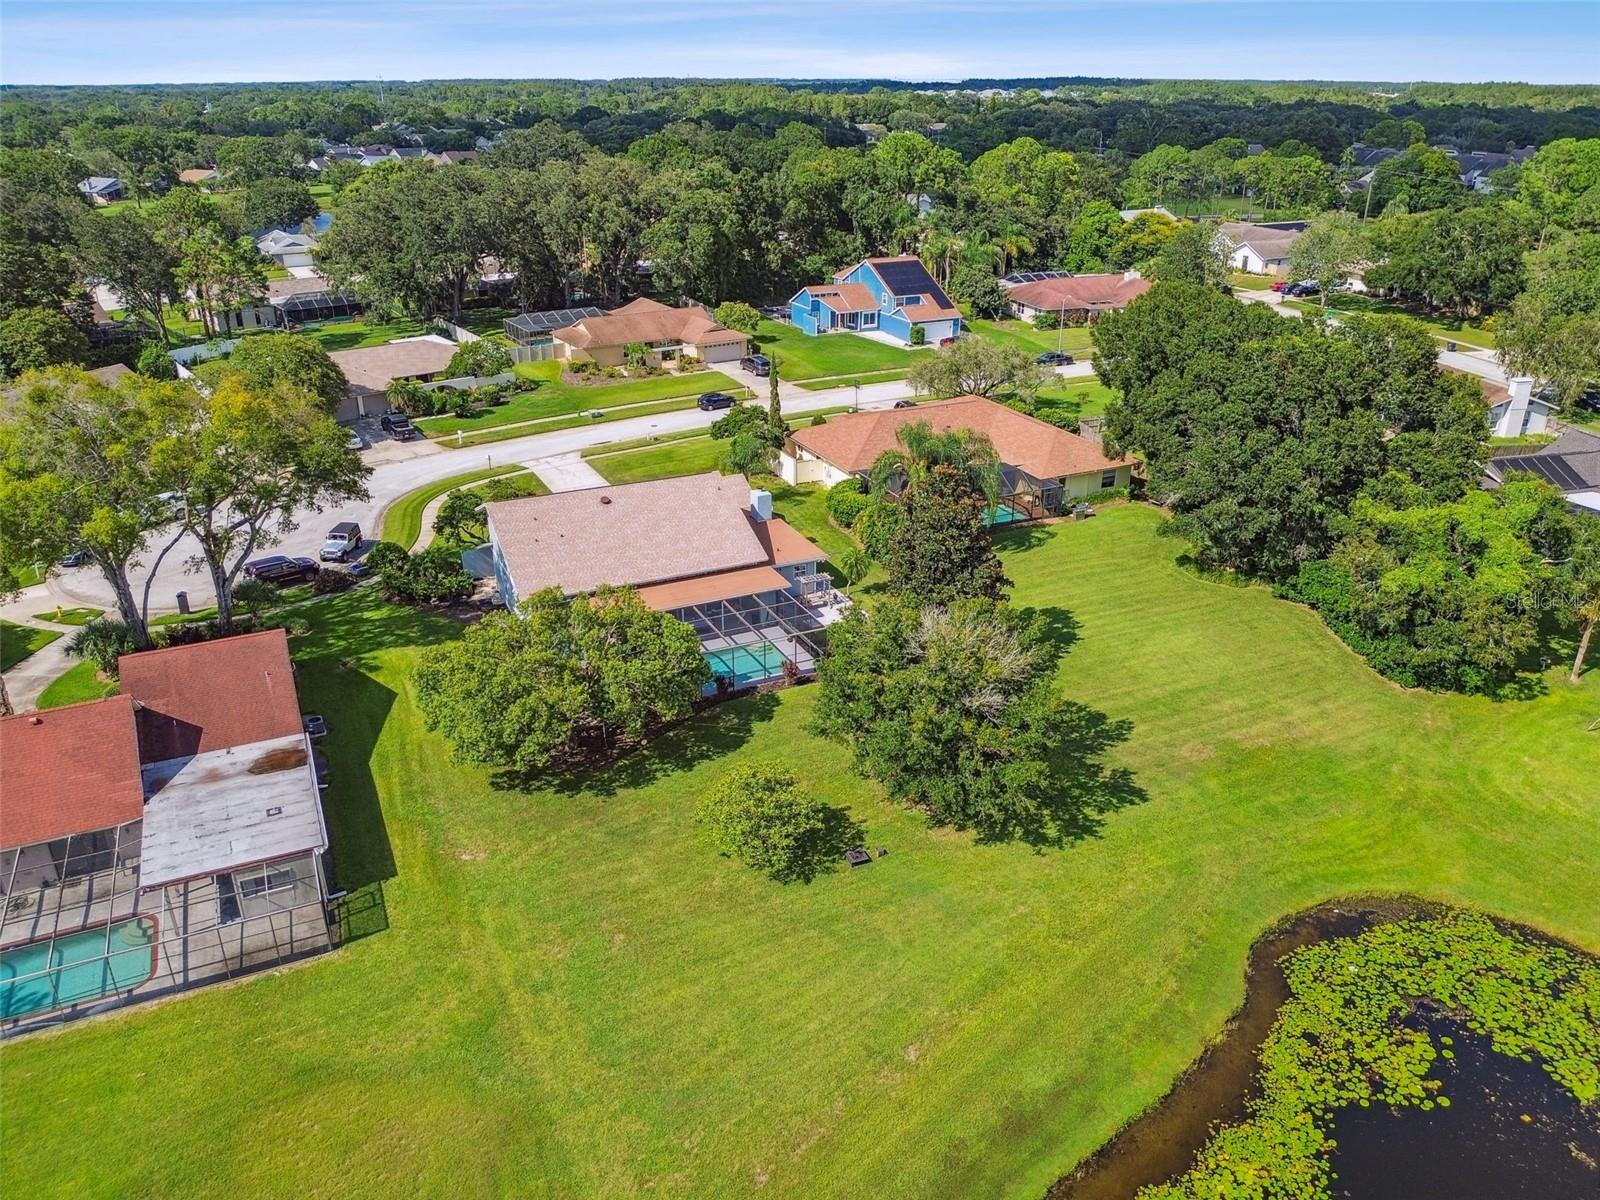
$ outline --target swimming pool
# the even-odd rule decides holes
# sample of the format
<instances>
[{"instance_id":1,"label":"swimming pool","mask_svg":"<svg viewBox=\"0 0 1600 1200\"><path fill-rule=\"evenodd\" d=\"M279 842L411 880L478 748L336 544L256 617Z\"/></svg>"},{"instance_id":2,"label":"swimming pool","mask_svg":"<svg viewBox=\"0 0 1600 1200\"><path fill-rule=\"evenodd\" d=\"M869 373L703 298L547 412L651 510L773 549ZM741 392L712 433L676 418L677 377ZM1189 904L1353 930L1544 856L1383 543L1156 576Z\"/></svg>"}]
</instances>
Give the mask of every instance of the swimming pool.
<instances>
[{"instance_id":1,"label":"swimming pool","mask_svg":"<svg viewBox=\"0 0 1600 1200\"><path fill-rule=\"evenodd\" d=\"M16 1019L61 1006L97 999L144 983L153 973L156 921L150 917L138 917L126 921L0 951L0 1019Z\"/></svg>"},{"instance_id":2,"label":"swimming pool","mask_svg":"<svg viewBox=\"0 0 1600 1200\"><path fill-rule=\"evenodd\" d=\"M745 646L703 651L703 656L714 676L732 677L737 687L768 679L781 673L784 656L770 641Z\"/></svg>"},{"instance_id":3,"label":"swimming pool","mask_svg":"<svg viewBox=\"0 0 1600 1200\"><path fill-rule=\"evenodd\" d=\"M990 527L1028 520L1026 512L1002 501L986 510L984 517L984 524Z\"/></svg>"}]
</instances>

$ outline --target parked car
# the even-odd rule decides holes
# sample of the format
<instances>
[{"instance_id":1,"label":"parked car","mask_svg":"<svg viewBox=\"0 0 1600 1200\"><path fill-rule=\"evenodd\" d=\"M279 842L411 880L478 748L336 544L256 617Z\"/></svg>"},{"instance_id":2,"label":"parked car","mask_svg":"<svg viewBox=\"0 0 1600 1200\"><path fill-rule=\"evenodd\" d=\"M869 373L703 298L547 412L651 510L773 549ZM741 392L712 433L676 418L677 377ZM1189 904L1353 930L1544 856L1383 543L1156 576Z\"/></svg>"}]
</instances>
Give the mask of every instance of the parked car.
<instances>
[{"instance_id":1,"label":"parked car","mask_svg":"<svg viewBox=\"0 0 1600 1200\"><path fill-rule=\"evenodd\" d=\"M940 347L946 346L954 344L958 339L954 336L949 336L940 339L938 343Z\"/></svg>"},{"instance_id":2,"label":"parked car","mask_svg":"<svg viewBox=\"0 0 1600 1200\"><path fill-rule=\"evenodd\" d=\"M1280 293L1284 292L1291 286L1290 281L1282 279L1274 281L1271 285L1271 290L1275 293Z\"/></svg>"},{"instance_id":3,"label":"parked car","mask_svg":"<svg viewBox=\"0 0 1600 1200\"><path fill-rule=\"evenodd\" d=\"M391 409L380 417L380 426L384 431L397 440L404 441L421 436L420 432L412 423L406 415Z\"/></svg>"},{"instance_id":4,"label":"parked car","mask_svg":"<svg viewBox=\"0 0 1600 1200\"><path fill-rule=\"evenodd\" d=\"M903 399L895 402L893 407L897 409L904 408L910 408L915 407L915 401L908 399Z\"/></svg>"},{"instance_id":5,"label":"parked car","mask_svg":"<svg viewBox=\"0 0 1600 1200\"><path fill-rule=\"evenodd\" d=\"M360 433L355 430L350 430L348 434L346 445L348 450L359 451L366 448L366 442Z\"/></svg>"},{"instance_id":6,"label":"parked car","mask_svg":"<svg viewBox=\"0 0 1600 1200\"><path fill-rule=\"evenodd\" d=\"M90 553L86 550L80 549L69 552L58 560L58 566L65 568L73 568L85 565L90 561Z\"/></svg>"},{"instance_id":7,"label":"parked car","mask_svg":"<svg viewBox=\"0 0 1600 1200\"><path fill-rule=\"evenodd\" d=\"M1096 515L1094 508L1089 504L1085 502L1080 502L1073 506L1072 513L1073 519L1078 520L1090 518Z\"/></svg>"},{"instance_id":8,"label":"parked car","mask_svg":"<svg viewBox=\"0 0 1600 1200\"><path fill-rule=\"evenodd\" d=\"M735 404L735 398L723 392L712 391L700 395L697 401L698 409L705 411L711 411L730 408Z\"/></svg>"},{"instance_id":9,"label":"parked car","mask_svg":"<svg viewBox=\"0 0 1600 1200\"><path fill-rule=\"evenodd\" d=\"M325 718L318 714L302 714L302 722L304 731L314 739L319 739L327 735L328 730Z\"/></svg>"},{"instance_id":10,"label":"parked car","mask_svg":"<svg viewBox=\"0 0 1600 1200\"><path fill-rule=\"evenodd\" d=\"M245 563L244 574L249 578L282 585L297 582L309 582L315 579L320 569L315 561L309 558L273 555Z\"/></svg>"},{"instance_id":11,"label":"parked car","mask_svg":"<svg viewBox=\"0 0 1600 1200\"><path fill-rule=\"evenodd\" d=\"M1321 291L1320 286L1314 281L1303 281L1289 285L1282 294L1295 297L1316 295Z\"/></svg>"},{"instance_id":12,"label":"parked car","mask_svg":"<svg viewBox=\"0 0 1600 1200\"><path fill-rule=\"evenodd\" d=\"M763 306L758 310L764 318L777 321L788 321L791 316L790 309L786 306Z\"/></svg>"},{"instance_id":13,"label":"parked car","mask_svg":"<svg viewBox=\"0 0 1600 1200\"><path fill-rule=\"evenodd\" d=\"M358 523L346 521L337 523L329 532L318 556L320 561L346 562L360 551L364 539Z\"/></svg>"},{"instance_id":14,"label":"parked car","mask_svg":"<svg viewBox=\"0 0 1600 1200\"><path fill-rule=\"evenodd\" d=\"M1046 351L1036 356L1036 363L1043 365L1054 366L1071 365L1075 361L1071 354L1060 351Z\"/></svg>"},{"instance_id":15,"label":"parked car","mask_svg":"<svg viewBox=\"0 0 1600 1200\"><path fill-rule=\"evenodd\" d=\"M771 369L771 363L767 356L759 354L743 356L738 362L741 369L759 377L769 377Z\"/></svg>"},{"instance_id":16,"label":"parked car","mask_svg":"<svg viewBox=\"0 0 1600 1200\"><path fill-rule=\"evenodd\" d=\"M1589 388L1574 401L1576 407L1592 412L1600 413L1600 386Z\"/></svg>"}]
</instances>

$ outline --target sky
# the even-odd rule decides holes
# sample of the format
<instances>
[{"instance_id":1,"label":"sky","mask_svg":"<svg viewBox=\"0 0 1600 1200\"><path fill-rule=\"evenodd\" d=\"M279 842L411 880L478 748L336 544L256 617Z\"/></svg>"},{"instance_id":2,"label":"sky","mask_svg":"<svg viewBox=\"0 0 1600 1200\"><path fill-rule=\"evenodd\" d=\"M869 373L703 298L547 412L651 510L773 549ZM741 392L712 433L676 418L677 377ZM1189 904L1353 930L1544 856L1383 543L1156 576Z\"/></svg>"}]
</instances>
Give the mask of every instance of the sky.
<instances>
[{"instance_id":1,"label":"sky","mask_svg":"<svg viewBox=\"0 0 1600 1200\"><path fill-rule=\"evenodd\" d=\"M0 83L120 83L359 79L696 77L958 79L1054 75L1394 81L1600 83L1600 0L780 0L233 0L0 0Z\"/></svg>"}]
</instances>

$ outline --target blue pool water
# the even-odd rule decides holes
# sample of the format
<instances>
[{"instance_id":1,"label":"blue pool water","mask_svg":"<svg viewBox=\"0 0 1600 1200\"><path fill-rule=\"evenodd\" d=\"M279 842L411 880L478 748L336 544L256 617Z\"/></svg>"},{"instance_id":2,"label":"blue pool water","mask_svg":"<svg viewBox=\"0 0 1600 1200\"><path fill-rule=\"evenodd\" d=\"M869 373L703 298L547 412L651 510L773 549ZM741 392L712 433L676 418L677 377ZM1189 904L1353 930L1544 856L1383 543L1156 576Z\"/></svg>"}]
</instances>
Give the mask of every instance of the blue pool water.
<instances>
[{"instance_id":1,"label":"blue pool water","mask_svg":"<svg viewBox=\"0 0 1600 1200\"><path fill-rule=\"evenodd\" d=\"M1002 502L989 508L984 515L984 522L986 526L997 526L1027 520L1027 515L1024 511Z\"/></svg>"},{"instance_id":2,"label":"blue pool water","mask_svg":"<svg viewBox=\"0 0 1600 1200\"><path fill-rule=\"evenodd\" d=\"M769 678L781 672L784 656L770 641L734 648L704 651L703 656L714 675L733 678L736 686L742 686Z\"/></svg>"},{"instance_id":3,"label":"blue pool water","mask_svg":"<svg viewBox=\"0 0 1600 1200\"><path fill-rule=\"evenodd\" d=\"M102 927L0 951L0 1020L24 1017L59 1006L93 1000L132 987L147 980L152 973L156 923L152 918L138 917L108 927Z\"/></svg>"}]
</instances>

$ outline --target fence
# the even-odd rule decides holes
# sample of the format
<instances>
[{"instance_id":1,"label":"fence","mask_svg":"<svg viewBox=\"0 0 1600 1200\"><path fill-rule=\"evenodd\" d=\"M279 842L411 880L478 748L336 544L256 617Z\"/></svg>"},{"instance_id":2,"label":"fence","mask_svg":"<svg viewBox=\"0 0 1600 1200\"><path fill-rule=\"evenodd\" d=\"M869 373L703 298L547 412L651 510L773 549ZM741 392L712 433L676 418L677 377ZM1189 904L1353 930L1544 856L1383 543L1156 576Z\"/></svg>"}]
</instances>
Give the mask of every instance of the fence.
<instances>
[{"instance_id":1,"label":"fence","mask_svg":"<svg viewBox=\"0 0 1600 1200\"><path fill-rule=\"evenodd\" d=\"M465 344L481 340L480 336L469 329L451 322L442 318L435 318L434 324L447 336L459 344Z\"/></svg>"},{"instance_id":2,"label":"fence","mask_svg":"<svg viewBox=\"0 0 1600 1200\"><path fill-rule=\"evenodd\" d=\"M510 355L514 363L523 363L553 360L556 356L555 347L553 341L543 343L524 345L516 345L509 348Z\"/></svg>"}]
</instances>

